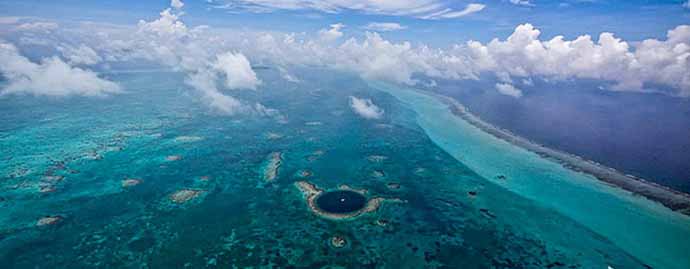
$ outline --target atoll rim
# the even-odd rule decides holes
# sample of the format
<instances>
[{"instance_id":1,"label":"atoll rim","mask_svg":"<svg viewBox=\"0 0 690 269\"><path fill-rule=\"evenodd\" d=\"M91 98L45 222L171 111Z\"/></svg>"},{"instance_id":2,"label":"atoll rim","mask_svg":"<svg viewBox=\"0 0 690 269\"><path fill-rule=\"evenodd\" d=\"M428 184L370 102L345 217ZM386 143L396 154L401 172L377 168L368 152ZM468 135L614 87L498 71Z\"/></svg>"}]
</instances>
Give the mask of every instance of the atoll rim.
<instances>
[{"instance_id":1,"label":"atoll rim","mask_svg":"<svg viewBox=\"0 0 690 269\"><path fill-rule=\"evenodd\" d=\"M317 206L322 210L329 213L341 214L354 212L362 209L366 206L367 198L363 195L357 192L349 190L338 190L334 191L326 192L318 196L315 200Z\"/></svg>"},{"instance_id":2,"label":"atoll rim","mask_svg":"<svg viewBox=\"0 0 690 269\"><path fill-rule=\"evenodd\" d=\"M363 214L375 211L379 208L384 201L395 202L405 202L397 198L390 198L376 197L370 198L367 196L368 190L364 189L356 189L344 184L339 186L337 190L325 191L312 183L305 181L299 181L294 184L303 195L310 210L319 216L326 218L338 220L351 219Z\"/></svg>"}]
</instances>

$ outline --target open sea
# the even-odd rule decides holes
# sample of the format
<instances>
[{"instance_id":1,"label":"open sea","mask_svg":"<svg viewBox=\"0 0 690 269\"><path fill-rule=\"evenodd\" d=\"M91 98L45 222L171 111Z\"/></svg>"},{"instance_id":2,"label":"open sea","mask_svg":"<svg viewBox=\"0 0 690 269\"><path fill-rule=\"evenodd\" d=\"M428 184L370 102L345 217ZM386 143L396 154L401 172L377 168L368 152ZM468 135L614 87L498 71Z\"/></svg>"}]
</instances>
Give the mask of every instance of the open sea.
<instances>
[{"instance_id":1,"label":"open sea","mask_svg":"<svg viewBox=\"0 0 690 269\"><path fill-rule=\"evenodd\" d=\"M521 99L499 94L494 87L494 79L487 78L478 81L468 80L457 82L440 82L437 93L455 98L484 120L526 138L552 148L584 157L639 177L685 192L690 194L690 99L651 93L619 92L599 89L601 82L581 80L569 81L545 81L534 79L531 86L517 84L524 91Z\"/></svg>"}]
</instances>

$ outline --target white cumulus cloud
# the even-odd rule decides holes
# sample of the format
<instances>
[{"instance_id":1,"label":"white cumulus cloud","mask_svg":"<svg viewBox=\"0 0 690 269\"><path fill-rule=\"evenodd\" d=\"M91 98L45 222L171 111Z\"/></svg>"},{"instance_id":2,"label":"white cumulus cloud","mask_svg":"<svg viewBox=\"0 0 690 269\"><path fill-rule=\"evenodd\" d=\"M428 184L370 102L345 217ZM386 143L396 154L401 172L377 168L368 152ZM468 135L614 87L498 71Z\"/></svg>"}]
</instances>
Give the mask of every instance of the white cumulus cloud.
<instances>
[{"instance_id":1,"label":"white cumulus cloud","mask_svg":"<svg viewBox=\"0 0 690 269\"><path fill-rule=\"evenodd\" d=\"M47 58L38 63L31 62L29 59L19 54L18 50L13 45L6 43L0 43L0 72L4 77L8 79L9 84L1 90L0 95L13 94L26 94L56 96L78 95L87 96L100 96L120 92L120 87L116 83L100 78L97 74L91 71L73 67L56 57Z\"/></svg>"},{"instance_id":2,"label":"white cumulus cloud","mask_svg":"<svg viewBox=\"0 0 690 269\"><path fill-rule=\"evenodd\" d=\"M331 42L334 41L343 36L343 34L340 30L345 27L345 25L341 23L337 23L335 24L331 24L329 29L322 29L319 31L319 35L322 40L327 42Z\"/></svg>"},{"instance_id":3,"label":"white cumulus cloud","mask_svg":"<svg viewBox=\"0 0 690 269\"><path fill-rule=\"evenodd\" d=\"M545 41L538 39L541 32L530 24L524 24L517 27L512 35L503 41L495 39L486 44L473 41L467 43L471 60L479 71L491 71L519 77L540 76L558 79L573 78L594 79L615 82L614 89L638 91L644 89L644 83L664 84L679 89L678 95L690 97L690 26L682 25L670 30L665 41L653 39L644 40L634 48L611 33L601 33L597 42L588 35L579 36L573 40L566 40L561 35Z\"/></svg>"},{"instance_id":4,"label":"white cumulus cloud","mask_svg":"<svg viewBox=\"0 0 690 269\"><path fill-rule=\"evenodd\" d=\"M202 97L211 108L222 113L230 115L241 113L245 113L252 109L247 106L234 97L222 94L217 88L216 83L217 77L216 73L208 70L200 70L197 72L189 73L184 82L202 93Z\"/></svg>"},{"instance_id":5,"label":"white cumulus cloud","mask_svg":"<svg viewBox=\"0 0 690 269\"><path fill-rule=\"evenodd\" d=\"M138 26L140 32L146 32L160 36L182 36L188 34L188 30L186 26L183 22L179 20L179 14L175 14L169 8L160 12L160 18L156 20L149 22L140 19Z\"/></svg>"},{"instance_id":6,"label":"white cumulus cloud","mask_svg":"<svg viewBox=\"0 0 690 269\"><path fill-rule=\"evenodd\" d=\"M260 81L257 77L256 73L252 70L249 60L241 53L236 53L228 52L218 55L217 54L217 59L213 67L225 76L225 86L230 89L250 89L255 90L260 83Z\"/></svg>"},{"instance_id":7,"label":"white cumulus cloud","mask_svg":"<svg viewBox=\"0 0 690 269\"><path fill-rule=\"evenodd\" d=\"M379 119L383 116L384 111L377 106L369 99L361 99L350 95L350 105L353 111L362 117L366 119Z\"/></svg>"},{"instance_id":8,"label":"white cumulus cloud","mask_svg":"<svg viewBox=\"0 0 690 269\"><path fill-rule=\"evenodd\" d=\"M88 46L82 44L77 47L72 46L58 47L58 51L60 51L65 58L72 64L77 64L91 65L96 64L102 61L102 59L97 52Z\"/></svg>"},{"instance_id":9,"label":"white cumulus cloud","mask_svg":"<svg viewBox=\"0 0 690 269\"><path fill-rule=\"evenodd\" d=\"M213 110L230 115L240 113L266 115L266 111L273 111L258 104L247 104L236 98L222 92L216 84L222 79L226 88L231 89L255 89L261 83L256 74L251 68L251 62L241 53L224 51L224 46L209 46L209 44L218 44L221 39L216 36L204 34L208 27L202 26L189 29L181 20L182 13L174 12L169 8L160 13L160 18L149 22L143 20L139 22L136 40L125 42L127 51L136 59L142 58L155 61L186 73L185 83L201 93L201 97Z\"/></svg>"},{"instance_id":10,"label":"white cumulus cloud","mask_svg":"<svg viewBox=\"0 0 690 269\"><path fill-rule=\"evenodd\" d=\"M338 68L348 70L352 70L358 72L362 77L370 79L382 79L412 85L416 83L412 78L413 73L423 72L427 64L425 60L424 56L418 55L417 51L413 50L410 43L393 43L386 40L376 33L366 33L366 39L361 42L354 39L350 39L340 46L334 54L336 60L333 64Z\"/></svg>"},{"instance_id":11,"label":"white cumulus cloud","mask_svg":"<svg viewBox=\"0 0 690 269\"><path fill-rule=\"evenodd\" d=\"M522 96L522 90L518 89L511 84L505 83L497 83L495 86L498 92L502 94L518 98Z\"/></svg>"}]
</instances>

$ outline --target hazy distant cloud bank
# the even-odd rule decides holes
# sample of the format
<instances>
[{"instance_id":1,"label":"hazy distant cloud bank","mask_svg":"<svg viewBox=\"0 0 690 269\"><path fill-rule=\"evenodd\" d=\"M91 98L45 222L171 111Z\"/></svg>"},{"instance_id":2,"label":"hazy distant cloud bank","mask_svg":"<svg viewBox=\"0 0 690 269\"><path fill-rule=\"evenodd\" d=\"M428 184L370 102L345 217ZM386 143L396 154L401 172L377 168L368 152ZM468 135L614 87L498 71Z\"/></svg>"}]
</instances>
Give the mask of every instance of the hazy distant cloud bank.
<instances>
[{"instance_id":1,"label":"hazy distant cloud bank","mask_svg":"<svg viewBox=\"0 0 690 269\"><path fill-rule=\"evenodd\" d=\"M275 65L285 81L300 82L288 71L291 66L315 66L357 73L365 79L377 79L410 85L435 85L434 79L477 79L484 73L493 73L500 79L495 90L514 97L522 97L522 91L513 85L514 79L529 87L533 78L541 77L551 80L578 79L596 79L612 85L613 90L643 91L661 85L672 89L672 95L690 96L690 26L681 25L669 30L665 40L650 39L630 44L611 33L602 33L596 38L585 35L570 40L557 36L549 40L540 39L541 32L530 24L519 25L509 37L484 43L472 41L442 49L402 42L391 42L375 32L366 32L362 38L349 38L343 30L347 26L336 23L314 33L290 33L239 31L231 29L215 29L203 25L191 27L182 22L184 2L175 0L153 20L142 20L132 26L83 23L77 28L64 29L56 23L9 18L0 19L0 24L6 29L0 38L11 37L16 46L31 45L52 49L57 56L34 62L21 55L14 45L1 40L0 70L10 83L2 90L3 94L26 93L45 95L103 95L120 91L118 85L102 78L88 68L96 65L103 66L111 63L144 61L156 63L183 72L186 84L195 89L212 109L226 114L245 113L276 116L276 112L259 104L248 103L231 96L232 90L260 90L261 80L251 67L253 63ZM426 12L411 13L412 7L432 7L435 1L383 3L373 1L361 7L380 12L453 17L464 11L430 12L435 8L427 8ZM373 23L366 26L369 30L381 32L405 28L397 23ZM374 104L352 97L350 103L373 112L366 115L379 115ZM324 10L338 11L342 6L317 7ZM292 8L302 8L307 1Z\"/></svg>"},{"instance_id":2,"label":"hazy distant cloud bank","mask_svg":"<svg viewBox=\"0 0 690 269\"><path fill-rule=\"evenodd\" d=\"M526 0L509 0L510 3L514 5L527 6L535 6L530 1Z\"/></svg>"},{"instance_id":3,"label":"hazy distant cloud bank","mask_svg":"<svg viewBox=\"0 0 690 269\"><path fill-rule=\"evenodd\" d=\"M339 44L327 45L305 39L297 40L293 34L261 34L250 42L257 42L245 50L258 58L272 59L293 64L318 64L342 70L355 71L365 78L387 80L412 85L422 82L413 78L413 74L421 74L431 78L456 79L476 79L484 72L495 73L503 83L512 83L512 78L527 79L534 77L543 77L556 80L569 79L595 79L612 83L614 90L642 91L650 85L664 85L675 89L674 95L690 96L690 26L682 25L668 31L666 40L647 39L633 46L609 33L602 33L596 40L587 34L570 40L557 36L549 40L539 39L541 32L528 23L517 27L506 40L495 39L485 44L474 40L445 49L434 49L427 46L413 46L408 42L393 43L376 33L366 33L363 39L348 38Z\"/></svg>"}]
</instances>

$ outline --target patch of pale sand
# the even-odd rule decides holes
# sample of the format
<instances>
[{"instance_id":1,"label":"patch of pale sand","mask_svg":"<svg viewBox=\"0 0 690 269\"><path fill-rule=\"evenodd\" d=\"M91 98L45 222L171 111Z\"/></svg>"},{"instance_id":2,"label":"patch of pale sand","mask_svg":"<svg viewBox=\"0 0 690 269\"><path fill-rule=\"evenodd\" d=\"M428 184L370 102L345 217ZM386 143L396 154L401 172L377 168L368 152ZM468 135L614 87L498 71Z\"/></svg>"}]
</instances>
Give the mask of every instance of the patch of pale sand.
<instances>
[{"instance_id":1,"label":"patch of pale sand","mask_svg":"<svg viewBox=\"0 0 690 269\"><path fill-rule=\"evenodd\" d=\"M368 191L367 189L360 189L354 188L350 186L345 184L342 184L338 186L338 189L342 190L351 191L364 195L365 195L369 192Z\"/></svg>"},{"instance_id":2,"label":"patch of pale sand","mask_svg":"<svg viewBox=\"0 0 690 269\"><path fill-rule=\"evenodd\" d=\"M203 140L203 138L199 136L179 136L174 139L176 142L185 143L191 142L195 142Z\"/></svg>"},{"instance_id":3,"label":"patch of pale sand","mask_svg":"<svg viewBox=\"0 0 690 269\"><path fill-rule=\"evenodd\" d=\"M103 159L103 156L94 150L92 151L90 151L85 154L86 155L85 158L91 160L99 160Z\"/></svg>"},{"instance_id":4,"label":"patch of pale sand","mask_svg":"<svg viewBox=\"0 0 690 269\"><path fill-rule=\"evenodd\" d=\"M166 157L166 160L169 161L177 161L183 158L182 157L181 155L170 155Z\"/></svg>"},{"instance_id":5,"label":"patch of pale sand","mask_svg":"<svg viewBox=\"0 0 690 269\"><path fill-rule=\"evenodd\" d=\"M394 190L399 190L401 186L399 183L394 182L390 182L385 185L389 188L387 189Z\"/></svg>"},{"instance_id":6,"label":"patch of pale sand","mask_svg":"<svg viewBox=\"0 0 690 269\"><path fill-rule=\"evenodd\" d=\"M204 191L200 190L188 189L183 189L174 193L169 196L170 200L178 204L185 203L197 197Z\"/></svg>"},{"instance_id":7,"label":"patch of pale sand","mask_svg":"<svg viewBox=\"0 0 690 269\"><path fill-rule=\"evenodd\" d=\"M331 246L335 248L343 248L347 243L347 242L344 236L336 235L337 236L333 236L329 241Z\"/></svg>"},{"instance_id":8,"label":"patch of pale sand","mask_svg":"<svg viewBox=\"0 0 690 269\"><path fill-rule=\"evenodd\" d=\"M379 163L384 161L388 159L388 157L387 156L379 155L371 155L366 158L371 162Z\"/></svg>"},{"instance_id":9,"label":"patch of pale sand","mask_svg":"<svg viewBox=\"0 0 690 269\"><path fill-rule=\"evenodd\" d=\"M266 135L267 138L271 140L275 140L285 137L281 134L272 132L268 132Z\"/></svg>"},{"instance_id":10,"label":"patch of pale sand","mask_svg":"<svg viewBox=\"0 0 690 269\"><path fill-rule=\"evenodd\" d=\"M381 170L375 170L373 171L372 171L371 175L373 176L371 177L377 178L381 178L385 177L385 173Z\"/></svg>"},{"instance_id":11,"label":"patch of pale sand","mask_svg":"<svg viewBox=\"0 0 690 269\"><path fill-rule=\"evenodd\" d=\"M39 184L39 192L42 193L51 193L56 191L56 189L54 185L49 183L42 182L40 183Z\"/></svg>"},{"instance_id":12,"label":"patch of pale sand","mask_svg":"<svg viewBox=\"0 0 690 269\"><path fill-rule=\"evenodd\" d=\"M317 150L312 153L308 155L306 159L311 162L312 162L318 159L325 154L325 151L323 150Z\"/></svg>"},{"instance_id":13,"label":"patch of pale sand","mask_svg":"<svg viewBox=\"0 0 690 269\"><path fill-rule=\"evenodd\" d=\"M313 174L310 170L304 169L299 171L298 171L297 175L300 177L304 178L312 176Z\"/></svg>"},{"instance_id":14,"label":"patch of pale sand","mask_svg":"<svg viewBox=\"0 0 690 269\"><path fill-rule=\"evenodd\" d=\"M378 226L384 227L388 226L389 222L388 220L384 219L378 219L373 223Z\"/></svg>"},{"instance_id":15,"label":"patch of pale sand","mask_svg":"<svg viewBox=\"0 0 690 269\"><path fill-rule=\"evenodd\" d=\"M128 178L129 179L122 180L121 185L124 188L132 187L137 185L141 183L141 181L140 179L136 179Z\"/></svg>"},{"instance_id":16,"label":"patch of pale sand","mask_svg":"<svg viewBox=\"0 0 690 269\"><path fill-rule=\"evenodd\" d=\"M64 178L64 176L56 175L48 175L43 177L43 180L49 182L59 182L63 180Z\"/></svg>"},{"instance_id":17,"label":"patch of pale sand","mask_svg":"<svg viewBox=\"0 0 690 269\"><path fill-rule=\"evenodd\" d=\"M46 226L53 225L57 224L63 220L64 219L60 216L56 215L57 216L46 216L38 220L35 225L40 227L42 226Z\"/></svg>"}]
</instances>

